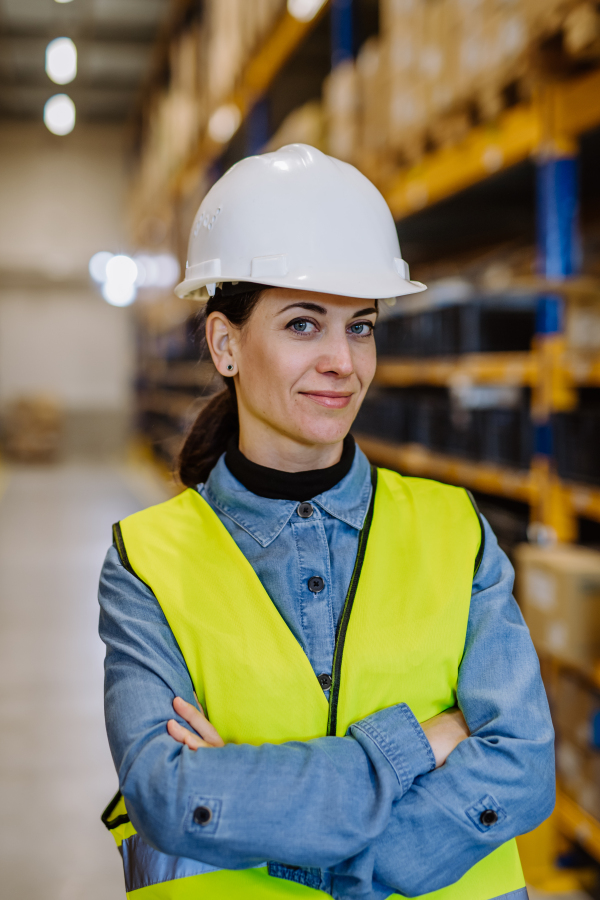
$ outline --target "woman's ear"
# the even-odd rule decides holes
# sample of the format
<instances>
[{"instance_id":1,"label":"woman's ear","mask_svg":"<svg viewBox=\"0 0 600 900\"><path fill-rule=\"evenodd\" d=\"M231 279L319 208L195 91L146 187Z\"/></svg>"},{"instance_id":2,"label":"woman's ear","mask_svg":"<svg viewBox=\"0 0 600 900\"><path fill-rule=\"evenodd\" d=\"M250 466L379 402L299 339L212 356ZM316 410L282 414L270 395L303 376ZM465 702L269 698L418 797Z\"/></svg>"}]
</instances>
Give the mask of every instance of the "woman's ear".
<instances>
[{"instance_id":1,"label":"woman's ear","mask_svg":"<svg viewBox=\"0 0 600 900\"><path fill-rule=\"evenodd\" d=\"M215 311L209 315L206 324L206 341L214 363L219 373L225 377L233 377L237 372L237 365L234 356L236 341L235 327L221 312Z\"/></svg>"}]
</instances>

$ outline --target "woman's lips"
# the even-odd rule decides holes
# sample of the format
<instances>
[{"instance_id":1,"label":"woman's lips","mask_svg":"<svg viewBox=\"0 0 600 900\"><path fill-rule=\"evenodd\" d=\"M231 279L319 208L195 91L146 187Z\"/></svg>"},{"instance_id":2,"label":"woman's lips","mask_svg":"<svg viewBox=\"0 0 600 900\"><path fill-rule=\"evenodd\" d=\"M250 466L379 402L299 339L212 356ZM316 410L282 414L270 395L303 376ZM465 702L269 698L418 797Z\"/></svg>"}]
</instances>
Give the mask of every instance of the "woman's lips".
<instances>
[{"instance_id":1,"label":"woman's lips","mask_svg":"<svg viewBox=\"0 0 600 900\"><path fill-rule=\"evenodd\" d=\"M325 407L335 409L341 409L348 406L352 398L352 393L320 392L302 392L304 396Z\"/></svg>"}]
</instances>

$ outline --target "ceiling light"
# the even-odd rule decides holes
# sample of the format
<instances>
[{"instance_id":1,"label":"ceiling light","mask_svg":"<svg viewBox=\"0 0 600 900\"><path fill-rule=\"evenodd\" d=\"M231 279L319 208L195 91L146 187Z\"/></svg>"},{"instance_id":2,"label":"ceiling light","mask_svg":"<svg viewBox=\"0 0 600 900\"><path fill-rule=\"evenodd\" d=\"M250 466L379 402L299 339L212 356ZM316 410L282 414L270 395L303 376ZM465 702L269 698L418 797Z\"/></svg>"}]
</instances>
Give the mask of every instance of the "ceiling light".
<instances>
[{"instance_id":1,"label":"ceiling light","mask_svg":"<svg viewBox=\"0 0 600 900\"><path fill-rule=\"evenodd\" d=\"M68 95L64 94L57 94L50 98L46 103L44 109L44 122L47 128L54 134L63 136L68 134L74 129L76 117L75 105Z\"/></svg>"},{"instance_id":2,"label":"ceiling light","mask_svg":"<svg viewBox=\"0 0 600 900\"><path fill-rule=\"evenodd\" d=\"M134 260L126 255L115 255L106 263L106 281L121 284L134 285L138 276L138 269Z\"/></svg>"},{"instance_id":3,"label":"ceiling light","mask_svg":"<svg viewBox=\"0 0 600 900\"><path fill-rule=\"evenodd\" d=\"M130 305L136 299L136 289L134 284L120 283L107 281L103 287L102 292L104 299L111 305L121 307Z\"/></svg>"},{"instance_id":4,"label":"ceiling light","mask_svg":"<svg viewBox=\"0 0 600 900\"><path fill-rule=\"evenodd\" d=\"M49 43L46 49L46 72L49 78L56 83L62 85L72 82L75 78L77 74L77 50L75 45L71 39L66 37L61 37L55 39Z\"/></svg>"},{"instance_id":5,"label":"ceiling light","mask_svg":"<svg viewBox=\"0 0 600 900\"><path fill-rule=\"evenodd\" d=\"M73 1L71 0L55 0L55 2L60 3L68 3Z\"/></svg>"},{"instance_id":6,"label":"ceiling light","mask_svg":"<svg viewBox=\"0 0 600 900\"><path fill-rule=\"evenodd\" d=\"M214 112L210 118L208 126L209 135L216 143L225 143L229 141L238 129L241 123L242 115L236 104L227 104L220 107Z\"/></svg>"},{"instance_id":7,"label":"ceiling light","mask_svg":"<svg viewBox=\"0 0 600 900\"><path fill-rule=\"evenodd\" d=\"M299 21L307 22L313 19L324 5L327 0L287 0L287 7L289 14Z\"/></svg>"},{"instance_id":8,"label":"ceiling light","mask_svg":"<svg viewBox=\"0 0 600 900\"><path fill-rule=\"evenodd\" d=\"M132 258L125 255L114 255L107 261L105 270L106 279L102 292L103 296L111 305L123 307L131 304L136 299L136 282L139 273L136 263Z\"/></svg>"},{"instance_id":9,"label":"ceiling light","mask_svg":"<svg viewBox=\"0 0 600 900\"><path fill-rule=\"evenodd\" d=\"M89 262L89 272L92 279L98 283L104 283L107 279L106 268L109 261L113 258L113 254L107 251L100 251L92 256Z\"/></svg>"}]
</instances>

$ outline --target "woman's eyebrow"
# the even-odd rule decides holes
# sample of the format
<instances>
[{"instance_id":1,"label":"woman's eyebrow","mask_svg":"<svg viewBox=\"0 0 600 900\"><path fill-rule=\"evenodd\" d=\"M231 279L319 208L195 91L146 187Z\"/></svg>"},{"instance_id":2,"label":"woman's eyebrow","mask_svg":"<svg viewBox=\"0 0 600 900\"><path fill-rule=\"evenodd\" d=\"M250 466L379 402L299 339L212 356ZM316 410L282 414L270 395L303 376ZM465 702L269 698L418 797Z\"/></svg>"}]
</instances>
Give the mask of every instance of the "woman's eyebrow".
<instances>
[{"instance_id":1,"label":"woman's eyebrow","mask_svg":"<svg viewBox=\"0 0 600 900\"><path fill-rule=\"evenodd\" d=\"M291 309L295 308L299 308L307 310L323 315L327 315L327 309L317 304L308 302L297 302L289 305L280 310L277 316Z\"/></svg>"},{"instance_id":2,"label":"woman's eyebrow","mask_svg":"<svg viewBox=\"0 0 600 900\"><path fill-rule=\"evenodd\" d=\"M299 308L314 312L323 315L327 315L327 309L317 304L308 302L296 302L285 307L276 314L279 315L293 308ZM352 318L375 313L376 315L378 311L375 307L372 307L360 310L353 314Z\"/></svg>"}]
</instances>

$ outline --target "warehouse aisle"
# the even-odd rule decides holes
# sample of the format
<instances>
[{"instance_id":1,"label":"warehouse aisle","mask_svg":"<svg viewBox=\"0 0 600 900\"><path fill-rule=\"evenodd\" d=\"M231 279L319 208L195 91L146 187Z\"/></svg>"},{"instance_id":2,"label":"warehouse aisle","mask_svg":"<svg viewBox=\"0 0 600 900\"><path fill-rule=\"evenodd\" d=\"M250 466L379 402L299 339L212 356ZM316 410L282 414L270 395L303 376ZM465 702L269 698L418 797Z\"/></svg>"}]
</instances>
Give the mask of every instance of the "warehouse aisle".
<instances>
[{"instance_id":1,"label":"warehouse aisle","mask_svg":"<svg viewBox=\"0 0 600 900\"><path fill-rule=\"evenodd\" d=\"M124 896L120 858L110 836L99 821L99 814L116 789L116 778L104 731L102 693L104 647L97 636L97 582L101 563L111 539L111 523L148 503L134 496L119 470L108 465L72 464L57 467L17 468L10 472L0 505L0 803L3 813L0 828L1 896L15 900L115 900Z\"/></svg>"}]
</instances>

